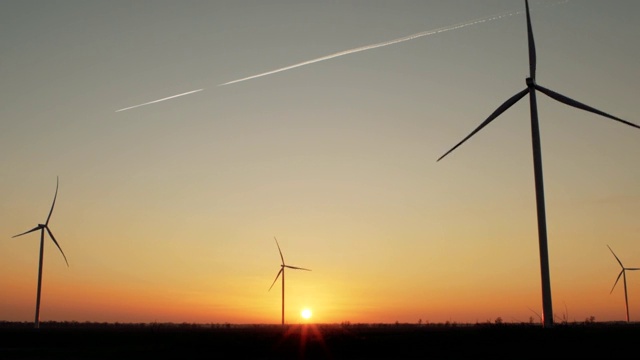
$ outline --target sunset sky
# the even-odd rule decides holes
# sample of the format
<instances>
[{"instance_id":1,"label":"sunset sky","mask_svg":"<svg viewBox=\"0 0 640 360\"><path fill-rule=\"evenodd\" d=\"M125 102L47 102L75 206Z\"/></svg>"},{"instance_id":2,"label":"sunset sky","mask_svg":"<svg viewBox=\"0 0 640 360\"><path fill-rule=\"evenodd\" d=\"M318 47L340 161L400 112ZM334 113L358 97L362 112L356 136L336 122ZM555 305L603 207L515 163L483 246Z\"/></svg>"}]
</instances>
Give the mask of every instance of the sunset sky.
<instances>
[{"instance_id":1,"label":"sunset sky","mask_svg":"<svg viewBox=\"0 0 640 360\"><path fill-rule=\"evenodd\" d=\"M542 304L528 96L443 160L435 161L476 127L504 101L526 87L528 64L524 0L317 1L313 0L191 1L69 1L3 0L0 9L0 321L34 321L40 233L11 237L46 221L59 175L59 191L50 226L69 262L69 268L51 240L46 237L40 321L247 323L280 323L281 282L268 291L281 265L274 237L278 238L286 263L313 271L286 270L286 322L301 323L300 310L312 309L312 321L322 323L446 322L539 321ZM625 320L623 280L610 292L620 269L607 244L627 267L640 267L640 130L567 106L538 93L545 186L552 296L556 321ZM537 53L537 84L640 125L640 2L633 0L532 1L530 6ZM640 321L640 272L627 273L631 321ZM438 29L449 30L331 58L335 54ZM222 84L325 57L321 61L230 84ZM126 108L193 91L187 95L121 111Z\"/></svg>"}]
</instances>

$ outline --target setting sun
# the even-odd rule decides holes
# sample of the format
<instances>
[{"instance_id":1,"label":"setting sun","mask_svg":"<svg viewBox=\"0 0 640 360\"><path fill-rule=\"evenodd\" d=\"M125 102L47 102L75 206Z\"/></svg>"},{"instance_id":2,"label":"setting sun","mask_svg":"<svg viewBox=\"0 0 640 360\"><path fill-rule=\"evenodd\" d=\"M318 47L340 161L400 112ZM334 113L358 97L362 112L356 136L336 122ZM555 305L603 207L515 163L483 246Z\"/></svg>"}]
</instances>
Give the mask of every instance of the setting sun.
<instances>
[{"instance_id":1,"label":"setting sun","mask_svg":"<svg viewBox=\"0 0 640 360\"><path fill-rule=\"evenodd\" d=\"M302 318L306 319L310 319L312 316L312 311L310 309L306 308L302 310L301 313Z\"/></svg>"}]
</instances>

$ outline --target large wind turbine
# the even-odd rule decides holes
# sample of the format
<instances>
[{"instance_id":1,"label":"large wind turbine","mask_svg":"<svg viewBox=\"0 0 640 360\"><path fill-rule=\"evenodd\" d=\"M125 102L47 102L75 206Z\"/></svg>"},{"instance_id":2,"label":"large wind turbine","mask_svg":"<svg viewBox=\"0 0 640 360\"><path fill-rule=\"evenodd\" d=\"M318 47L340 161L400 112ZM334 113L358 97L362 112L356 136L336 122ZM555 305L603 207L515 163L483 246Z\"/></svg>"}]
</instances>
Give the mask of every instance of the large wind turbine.
<instances>
[{"instance_id":1,"label":"large wind turbine","mask_svg":"<svg viewBox=\"0 0 640 360\"><path fill-rule=\"evenodd\" d=\"M562 103L609 118L630 126L640 129L640 126L608 114L548 89L537 84L535 79L536 67L536 54L529 10L528 0L525 0L527 27L530 75L526 80L527 88L514 95L500 106L470 134L438 159L439 161L461 145L526 95L529 94L530 104L533 158L538 227L542 290L543 314L543 326L548 327L553 326L553 317L551 293L548 252L543 177L540 139L536 98L536 90L537 90Z\"/></svg>"},{"instance_id":2,"label":"large wind turbine","mask_svg":"<svg viewBox=\"0 0 640 360\"><path fill-rule=\"evenodd\" d=\"M14 236L13 238L20 236L39 230L41 231L40 242L39 269L38 274L37 297L36 301L35 324L35 328L39 328L39 322L40 324L39 316L41 292L42 275L43 261L44 245L45 229L56 246L57 246L65 260L67 266L69 266L65 255L50 229L48 226L49 221L51 217L55 203L57 195L59 182L57 177L56 189L52 205L50 211L46 220L44 224L39 224L32 229Z\"/></svg>"},{"instance_id":3,"label":"large wind turbine","mask_svg":"<svg viewBox=\"0 0 640 360\"><path fill-rule=\"evenodd\" d=\"M282 325L286 324L285 323L285 268L289 268L293 269L311 271L310 269L292 266L286 264L283 257L282 253L276 238L274 237L277 245L282 262L281 264L281 268L277 274L277 275L269 289L270 291L280 275L282 275Z\"/></svg>"},{"instance_id":4,"label":"large wind turbine","mask_svg":"<svg viewBox=\"0 0 640 360\"><path fill-rule=\"evenodd\" d=\"M640 270L640 268L625 268L621 261L620 260L609 246L608 244L607 246L618 262L622 268L611 290L610 294L612 293L619 280L622 275L623 279L624 291L626 310L626 319L628 323L630 320L629 314L628 299L627 292L626 271L629 270Z\"/></svg>"}]
</instances>

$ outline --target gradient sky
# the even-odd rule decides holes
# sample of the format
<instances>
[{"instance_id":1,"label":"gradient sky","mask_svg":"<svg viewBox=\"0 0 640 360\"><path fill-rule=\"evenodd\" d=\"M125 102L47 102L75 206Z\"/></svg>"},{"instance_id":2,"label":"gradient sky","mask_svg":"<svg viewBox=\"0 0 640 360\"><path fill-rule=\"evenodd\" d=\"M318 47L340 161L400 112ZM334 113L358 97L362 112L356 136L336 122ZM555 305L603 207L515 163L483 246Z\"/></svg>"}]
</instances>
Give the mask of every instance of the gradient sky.
<instances>
[{"instance_id":1,"label":"gradient sky","mask_svg":"<svg viewBox=\"0 0 640 360\"><path fill-rule=\"evenodd\" d=\"M280 267L275 235L289 264L313 271L286 271L286 322L299 322L302 307L312 308L315 322L433 322L538 321L542 306L528 99L522 100L440 163L435 160L469 133L504 101L524 88L528 70L525 16L520 14L320 62L226 86L220 84L343 51L498 14L524 10L524 0L371 1L39 1L7 0L0 2L0 290L0 320L33 321L37 279L39 234L10 238L46 220L59 175L60 187L50 226L70 262L68 267L50 239L45 246L41 321L280 323L280 283L267 291ZM539 93L538 98L546 196L552 293L555 318L582 321L593 315L597 321L625 320L624 293L621 283L609 294L621 268L607 248L608 244L628 267L640 267L640 130L559 103ZM538 84L640 125L640 21L640 2L632 0L533 1L530 5L537 52ZM640 272L627 276L631 319L640 321ZM125 111L115 110L198 89L204 91Z\"/></svg>"}]
</instances>

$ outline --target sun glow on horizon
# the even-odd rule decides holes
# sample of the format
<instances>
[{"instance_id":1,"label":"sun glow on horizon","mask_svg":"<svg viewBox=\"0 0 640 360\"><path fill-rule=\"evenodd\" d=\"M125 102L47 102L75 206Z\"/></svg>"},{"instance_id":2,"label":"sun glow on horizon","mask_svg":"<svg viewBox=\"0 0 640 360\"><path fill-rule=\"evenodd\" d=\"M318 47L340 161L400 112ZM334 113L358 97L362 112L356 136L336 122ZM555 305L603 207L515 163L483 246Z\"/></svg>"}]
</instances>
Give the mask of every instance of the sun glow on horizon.
<instances>
[{"instance_id":1,"label":"sun glow on horizon","mask_svg":"<svg viewBox=\"0 0 640 360\"><path fill-rule=\"evenodd\" d=\"M306 320L310 319L312 316L312 311L308 308L304 308L301 312L301 317Z\"/></svg>"}]
</instances>

